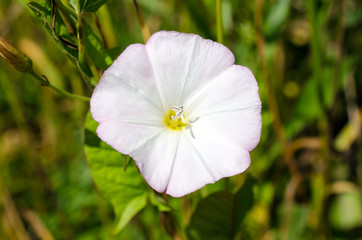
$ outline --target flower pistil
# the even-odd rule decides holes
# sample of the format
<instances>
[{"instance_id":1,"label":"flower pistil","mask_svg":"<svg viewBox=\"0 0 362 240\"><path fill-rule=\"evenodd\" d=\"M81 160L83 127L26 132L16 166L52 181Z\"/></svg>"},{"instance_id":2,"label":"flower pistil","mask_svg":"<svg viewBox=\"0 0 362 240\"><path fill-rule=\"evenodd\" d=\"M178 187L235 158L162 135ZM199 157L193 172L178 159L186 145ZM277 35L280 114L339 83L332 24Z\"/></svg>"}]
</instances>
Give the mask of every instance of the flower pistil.
<instances>
[{"instance_id":1,"label":"flower pistil","mask_svg":"<svg viewBox=\"0 0 362 240\"><path fill-rule=\"evenodd\" d=\"M188 125L184 112L184 107L182 106L172 106L170 110L164 119L165 126L173 130L180 130L184 128L184 127Z\"/></svg>"}]
</instances>

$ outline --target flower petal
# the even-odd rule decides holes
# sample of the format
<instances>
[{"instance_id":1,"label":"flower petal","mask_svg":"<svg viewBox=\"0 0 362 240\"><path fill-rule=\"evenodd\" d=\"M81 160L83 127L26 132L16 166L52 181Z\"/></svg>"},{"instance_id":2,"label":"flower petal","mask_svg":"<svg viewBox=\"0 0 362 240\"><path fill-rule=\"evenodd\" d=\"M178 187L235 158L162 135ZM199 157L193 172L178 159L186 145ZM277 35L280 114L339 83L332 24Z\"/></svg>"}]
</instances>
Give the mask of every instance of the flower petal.
<instances>
[{"instance_id":1,"label":"flower petal","mask_svg":"<svg viewBox=\"0 0 362 240\"><path fill-rule=\"evenodd\" d=\"M154 138L159 135L163 128L155 126L148 126L142 123L141 124L133 123L127 123L119 121L105 121L100 124L97 129L97 133L100 138L105 142L111 146L118 151L124 154L129 154L136 149L137 149L153 139Z\"/></svg>"},{"instance_id":2,"label":"flower petal","mask_svg":"<svg viewBox=\"0 0 362 240\"><path fill-rule=\"evenodd\" d=\"M123 119L135 121L162 121L163 112L160 97L157 88L157 83L154 77L152 66L149 60L145 46L141 44L133 44L126 48L122 54L118 58L104 73L100 81L96 87L93 93L90 104L92 115L95 120L100 123L104 121L110 121L115 120L120 121Z\"/></svg>"},{"instance_id":3,"label":"flower petal","mask_svg":"<svg viewBox=\"0 0 362 240\"><path fill-rule=\"evenodd\" d=\"M202 85L215 78L229 67L233 65L234 61L234 57L230 50L221 44L208 40L204 39L197 35L174 32L161 31L152 35L146 45L149 56L154 69L155 77L159 81L158 85L163 96L162 98L167 100L164 103L164 108L168 108L171 106L180 106L191 95L199 89Z\"/></svg>"},{"instance_id":4,"label":"flower petal","mask_svg":"<svg viewBox=\"0 0 362 240\"><path fill-rule=\"evenodd\" d=\"M194 129L195 138L191 137L186 131L181 136L179 146L173 167L166 193L174 197L181 197L202 187L206 184L214 182L222 178L232 176L240 173L247 169L250 163L250 157L249 152L244 149L233 142L218 136L211 129L199 127Z\"/></svg>"},{"instance_id":5,"label":"flower petal","mask_svg":"<svg viewBox=\"0 0 362 240\"><path fill-rule=\"evenodd\" d=\"M171 130L165 129L156 137L147 142L140 147L134 150L130 155L135 161L139 169L147 183L154 189L159 192L163 192L166 191L168 185L176 154L178 152L179 142L180 137L179 133Z\"/></svg>"},{"instance_id":6,"label":"flower petal","mask_svg":"<svg viewBox=\"0 0 362 240\"><path fill-rule=\"evenodd\" d=\"M260 139L261 129L261 102L259 96L257 83L253 75L248 68L236 65L234 65L219 76L194 95L185 105L186 113L189 118L196 120L192 125L195 130L200 126L212 129L216 135L232 140L244 148L249 151L255 148Z\"/></svg>"}]
</instances>

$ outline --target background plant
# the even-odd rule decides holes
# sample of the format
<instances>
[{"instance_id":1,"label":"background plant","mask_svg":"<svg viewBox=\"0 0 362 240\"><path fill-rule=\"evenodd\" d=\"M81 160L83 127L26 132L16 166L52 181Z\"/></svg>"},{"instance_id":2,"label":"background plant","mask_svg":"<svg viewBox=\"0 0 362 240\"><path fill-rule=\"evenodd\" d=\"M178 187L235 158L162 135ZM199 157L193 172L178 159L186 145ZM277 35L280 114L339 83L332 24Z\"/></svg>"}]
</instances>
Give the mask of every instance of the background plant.
<instances>
[{"instance_id":1,"label":"background plant","mask_svg":"<svg viewBox=\"0 0 362 240\"><path fill-rule=\"evenodd\" d=\"M248 1L232 0L160 1L138 0L138 6L134 1L96 0L59 0L37 1L14 0L0 2L0 35L32 59L32 69L28 75L18 71L5 61L0 61L0 239L7 239L272 239L362 239L362 195L361 108L362 8L359 0L262 0ZM256 76L263 105L263 125L261 142L253 152L251 166L247 172L218 182L180 199L157 194L147 186L130 159L110 149L94 135L95 124L87 114L89 106L87 99L102 73L129 44L145 41L149 35L162 29L196 33L206 38L221 42L231 49L235 56L237 64L248 66Z\"/></svg>"}]
</instances>

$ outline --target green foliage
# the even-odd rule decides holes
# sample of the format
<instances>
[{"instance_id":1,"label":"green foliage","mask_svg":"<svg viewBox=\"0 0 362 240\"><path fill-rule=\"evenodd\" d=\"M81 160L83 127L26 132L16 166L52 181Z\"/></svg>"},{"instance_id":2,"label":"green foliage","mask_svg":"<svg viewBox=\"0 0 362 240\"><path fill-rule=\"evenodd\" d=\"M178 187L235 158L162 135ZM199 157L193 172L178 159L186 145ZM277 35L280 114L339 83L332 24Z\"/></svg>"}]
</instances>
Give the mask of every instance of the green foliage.
<instances>
[{"instance_id":1,"label":"green foliage","mask_svg":"<svg viewBox=\"0 0 362 240\"><path fill-rule=\"evenodd\" d=\"M88 161L94 180L101 191L104 195L112 204L117 217L117 222L115 232L120 232L136 214L145 207L147 203L148 193L146 185L134 164L128 167L124 171L123 162L124 156L110 147L109 145L99 140L96 134L96 128L98 124L93 120L89 112L85 125L85 149Z\"/></svg>"},{"instance_id":2,"label":"green foliage","mask_svg":"<svg viewBox=\"0 0 362 240\"><path fill-rule=\"evenodd\" d=\"M190 15L198 28L203 34L205 38L211 39L215 40L215 34L213 34L210 30L210 28L207 21L209 16L209 15L204 11L208 9L205 7L203 2L199 0L195 1L191 0L185 0L185 3L190 13Z\"/></svg>"},{"instance_id":3,"label":"green foliage","mask_svg":"<svg viewBox=\"0 0 362 240\"><path fill-rule=\"evenodd\" d=\"M190 239L233 239L236 235L239 228L245 216L253 205L254 196L253 191L254 180L248 175L241 189L234 194L224 191L219 191L210 195L199 202L192 217L188 228Z\"/></svg>"},{"instance_id":4,"label":"green foliage","mask_svg":"<svg viewBox=\"0 0 362 240\"><path fill-rule=\"evenodd\" d=\"M253 205L254 203L254 192L253 194L254 180L250 175L247 175L247 176L243 185L236 193L234 199L234 205L233 214L234 214L233 218L235 218L234 223L235 231L234 229L234 234L236 234L236 231L240 226L242 222L246 215Z\"/></svg>"},{"instance_id":5,"label":"green foliage","mask_svg":"<svg viewBox=\"0 0 362 240\"><path fill-rule=\"evenodd\" d=\"M75 37L70 33L69 24L73 27L76 22L73 14L70 14L66 17L62 18L60 12L57 12L57 7L53 8L49 5L49 1L45 1L41 2L31 2L27 4L34 13L41 21L45 27L49 32L60 48L71 60L76 66L81 73L84 78L91 77L91 73L88 65L83 64L79 62L78 48ZM90 44L88 45L90 46L89 51L93 53L95 51L92 47L96 48L94 45ZM65 23L65 18L70 22ZM92 34L88 31L88 35ZM95 39L91 42L95 43Z\"/></svg>"},{"instance_id":6,"label":"green foliage","mask_svg":"<svg viewBox=\"0 0 362 240\"><path fill-rule=\"evenodd\" d=\"M284 213L286 212L284 211L290 211L291 218L290 221L290 227L289 227L286 239L295 240L301 239L303 235L307 225L308 209L308 208L302 205L296 205L298 204L294 205L293 205L291 209L285 210L287 209L283 209Z\"/></svg>"},{"instance_id":7,"label":"green foliage","mask_svg":"<svg viewBox=\"0 0 362 240\"><path fill-rule=\"evenodd\" d=\"M233 221L234 200L235 196L233 194L226 192L218 192L208 196L207 198L200 201L195 211L191 220L189 229L190 235L192 239L230 239L232 233Z\"/></svg>"},{"instance_id":8,"label":"green foliage","mask_svg":"<svg viewBox=\"0 0 362 240\"><path fill-rule=\"evenodd\" d=\"M104 47L103 44L99 38L95 35L90 27L91 26L85 25L83 29L84 29L84 43L86 52L88 53L94 64L98 69L105 70L112 64L113 60Z\"/></svg>"},{"instance_id":9,"label":"green foliage","mask_svg":"<svg viewBox=\"0 0 362 240\"><path fill-rule=\"evenodd\" d=\"M109 0L69 0L69 2L74 9L77 13L80 12L80 13L85 12L95 12L104 4ZM79 6L79 10L78 8Z\"/></svg>"},{"instance_id":10,"label":"green foliage","mask_svg":"<svg viewBox=\"0 0 362 240\"><path fill-rule=\"evenodd\" d=\"M273 6L270 11L266 19L265 24L263 28L264 33L267 38L274 37L272 36L277 36L281 31L287 20L290 8L290 4L291 0L279 0Z\"/></svg>"},{"instance_id":11,"label":"green foliage","mask_svg":"<svg viewBox=\"0 0 362 240\"><path fill-rule=\"evenodd\" d=\"M76 59L77 57L76 43L73 38L68 32L65 23L59 15L55 16L55 21L53 26L52 12L51 8L46 1L41 2L32 2L28 3L29 8L33 11L36 16L40 19L42 23L62 50L71 58Z\"/></svg>"},{"instance_id":12,"label":"green foliage","mask_svg":"<svg viewBox=\"0 0 362 240\"><path fill-rule=\"evenodd\" d=\"M331 210L328 215L329 215L329 219L331 223L336 229L341 230L350 230L354 228L361 227L362 225L362 214L361 216L362 208L362 197L360 191L355 191L337 195L333 200L331 206Z\"/></svg>"}]
</instances>

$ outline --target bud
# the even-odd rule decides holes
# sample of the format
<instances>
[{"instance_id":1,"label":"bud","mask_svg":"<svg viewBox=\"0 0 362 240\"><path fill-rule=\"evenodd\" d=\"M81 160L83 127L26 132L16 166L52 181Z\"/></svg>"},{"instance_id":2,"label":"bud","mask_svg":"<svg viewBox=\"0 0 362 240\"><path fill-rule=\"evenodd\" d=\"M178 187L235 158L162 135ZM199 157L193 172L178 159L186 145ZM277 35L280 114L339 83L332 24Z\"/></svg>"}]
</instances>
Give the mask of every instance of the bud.
<instances>
[{"instance_id":1,"label":"bud","mask_svg":"<svg viewBox=\"0 0 362 240\"><path fill-rule=\"evenodd\" d=\"M19 71L24 72L32 72L32 62L30 58L24 54L20 52L12 45L7 41L4 38L0 37L0 56L3 58L12 65Z\"/></svg>"}]
</instances>

